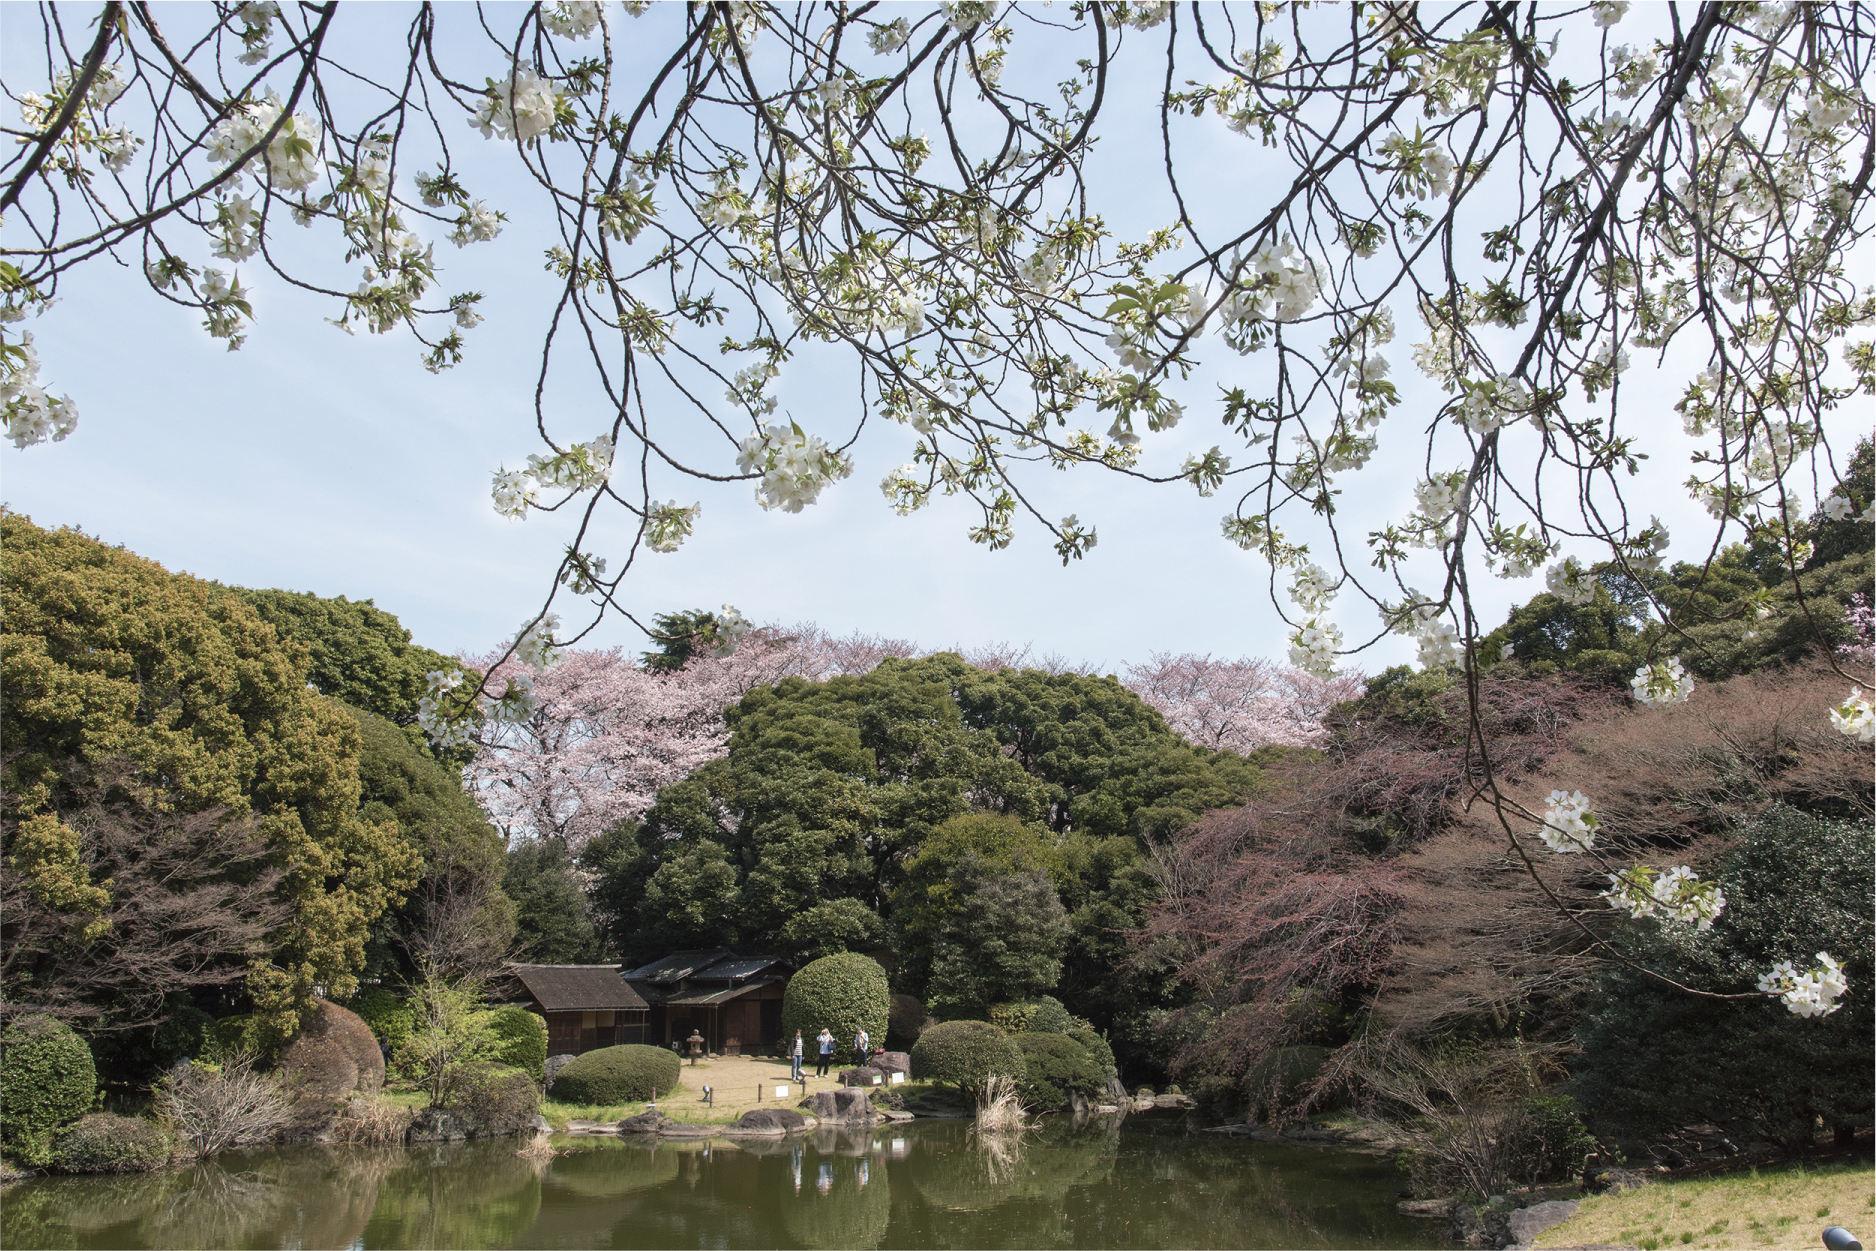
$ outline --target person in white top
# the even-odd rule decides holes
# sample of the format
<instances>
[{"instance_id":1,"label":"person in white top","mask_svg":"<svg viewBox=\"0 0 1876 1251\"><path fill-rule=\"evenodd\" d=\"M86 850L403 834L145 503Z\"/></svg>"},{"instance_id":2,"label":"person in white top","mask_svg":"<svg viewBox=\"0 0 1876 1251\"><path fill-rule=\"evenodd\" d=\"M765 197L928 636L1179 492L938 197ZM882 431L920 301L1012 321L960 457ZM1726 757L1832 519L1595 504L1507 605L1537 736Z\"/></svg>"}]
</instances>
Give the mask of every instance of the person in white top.
<instances>
[{"instance_id":1,"label":"person in white top","mask_svg":"<svg viewBox=\"0 0 1876 1251\"><path fill-rule=\"evenodd\" d=\"M804 1043L800 1030L795 1033L790 1049L791 1067L791 1080L798 1082L803 1081L803 1069Z\"/></svg>"}]
</instances>

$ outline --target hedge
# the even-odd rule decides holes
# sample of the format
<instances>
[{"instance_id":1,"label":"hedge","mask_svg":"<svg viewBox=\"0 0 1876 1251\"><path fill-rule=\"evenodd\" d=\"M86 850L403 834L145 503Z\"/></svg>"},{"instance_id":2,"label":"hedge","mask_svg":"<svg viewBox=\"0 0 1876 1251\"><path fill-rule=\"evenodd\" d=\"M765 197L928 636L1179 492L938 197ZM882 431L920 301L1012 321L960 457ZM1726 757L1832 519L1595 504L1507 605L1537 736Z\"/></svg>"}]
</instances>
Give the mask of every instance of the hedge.
<instances>
[{"instance_id":1,"label":"hedge","mask_svg":"<svg viewBox=\"0 0 1876 1251\"><path fill-rule=\"evenodd\" d=\"M77 1173L121 1173L151 1171L166 1165L175 1144L162 1126L148 1119L95 1112L58 1132L53 1139L53 1164L62 1171Z\"/></svg>"},{"instance_id":2,"label":"hedge","mask_svg":"<svg viewBox=\"0 0 1876 1251\"><path fill-rule=\"evenodd\" d=\"M508 1005L495 1010L490 1023L497 1045L494 1057L498 1062L527 1072L538 1083L543 1081L548 1042L547 1028L543 1017L519 1005Z\"/></svg>"},{"instance_id":3,"label":"hedge","mask_svg":"<svg viewBox=\"0 0 1876 1251\"><path fill-rule=\"evenodd\" d=\"M921 1035L911 1052L912 1076L918 1080L928 1080L955 1087L974 1096L994 1073L1021 1079L1025 1068L1023 1053L1009 1034L984 1021L950 1021L933 1026Z\"/></svg>"},{"instance_id":4,"label":"hedge","mask_svg":"<svg viewBox=\"0 0 1876 1251\"><path fill-rule=\"evenodd\" d=\"M408 1001L381 987L374 987L356 995L344 1005L360 1017L381 1041L388 1044L391 1054L395 1055L409 1040L414 1030L414 1017Z\"/></svg>"},{"instance_id":5,"label":"hedge","mask_svg":"<svg viewBox=\"0 0 1876 1251\"><path fill-rule=\"evenodd\" d=\"M96 1092L96 1073L91 1053L84 1041L63 1023L49 1016L37 1014L22 1017L0 1034L0 1139L23 1163L42 1164L50 1161L49 1133L90 1111Z\"/></svg>"},{"instance_id":6,"label":"hedge","mask_svg":"<svg viewBox=\"0 0 1876 1251\"><path fill-rule=\"evenodd\" d=\"M884 1048L889 1026L890 991L884 969L871 957L844 951L811 962L790 979L783 999L782 1036L790 1040L798 1029L802 1034L807 1055L819 1054L813 1041L824 1027L832 1031L836 1044L835 1063L849 1066L855 1059L853 1041L856 1031L864 1027L874 1048Z\"/></svg>"},{"instance_id":7,"label":"hedge","mask_svg":"<svg viewBox=\"0 0 1876 1251\"><path fill-rule=\"evenodd\" d=\"M1022 1053L1025 1068L1018 1087L1025 1106L1038 1111L1056 1110L1065 1105L1073 1093L1089 1097L1097 1096L1105 1085L1105 1074L1096 1059L1079 1043L1063 1033L1024 1033L1014 1039Z\"/></svg>"},{"instance_id":8,"label":"hedge","mask_svg":"<svg viewBox=\"0 0 1876 1251\"><path fill-rule=\"evenodd\" d=\"M678 1055L665 1049L637 1044L626 1044L586 1052L558 1072L554 1084L554 1097L559 1102L610 1105L646 1100L667 1094L677 1086L680 1068Z\"/></svg>"}]
</instances>

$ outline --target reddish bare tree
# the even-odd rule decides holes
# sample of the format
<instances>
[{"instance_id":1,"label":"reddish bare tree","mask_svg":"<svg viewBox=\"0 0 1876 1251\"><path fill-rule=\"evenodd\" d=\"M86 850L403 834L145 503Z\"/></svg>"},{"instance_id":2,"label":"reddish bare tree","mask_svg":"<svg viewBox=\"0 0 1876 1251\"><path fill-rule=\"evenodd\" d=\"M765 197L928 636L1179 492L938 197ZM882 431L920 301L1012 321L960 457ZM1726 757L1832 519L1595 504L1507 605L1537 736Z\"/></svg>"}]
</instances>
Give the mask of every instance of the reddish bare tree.
<instances>
[{"instance_id":1,"label":"reddish bare tree","mask_svg":"<svg viewBox=\"0 0 1876 1251\"><path fill-rule=\"evenodd\" d=\"M168 994L242 982L252 958L265 958L270 936L289 919L291 908L274 894L282 874L253 819L231 819L221 809L178 815L142 785L128 763L116 762L89 779L72 778L73 806L58 816L81 836L81 853L92 881L112 883L102 913L77 915L36 893L5 858L0 858L0 980L6 1008L27 1007L84 1023L92 1032L137 1028L161 1019Z\"/></svg>"}]
</instances>

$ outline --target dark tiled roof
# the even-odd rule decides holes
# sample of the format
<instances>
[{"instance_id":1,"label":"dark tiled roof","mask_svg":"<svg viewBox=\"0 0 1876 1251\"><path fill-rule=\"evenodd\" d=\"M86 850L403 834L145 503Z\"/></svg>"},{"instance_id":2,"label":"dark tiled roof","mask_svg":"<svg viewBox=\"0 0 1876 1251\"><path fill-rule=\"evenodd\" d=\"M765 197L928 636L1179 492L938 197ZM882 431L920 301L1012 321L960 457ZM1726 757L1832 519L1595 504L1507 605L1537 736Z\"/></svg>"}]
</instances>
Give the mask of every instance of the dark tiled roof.
<instances>
[{"instance_id":1,"label":"dark tiled roof","mask_svg":"<svg viewBox=\"0 0 1876 1251\"><path fill-rule=\"evenodd\" d=\"M664 1000L668 1006L711 1006L730 1001L758 988L781 983L783 978L766 978L727 988L697 991L693 993Z\"/></svg>"},{"instance_id":2,"label":"dark tiled roof","mask_svg":"<svg viewBox=\"0 0 1876 1251\"><path fill-rule=\"evenodd\" d=\"M657 984L674 983L695 975L701 970L733 953L726 948L700 951L680 951L636 969L622 971L621 976L634 982L641 981Z\"/></svg>"},{"instance_id":3,"label":"dark tiled roof","mask_svg":"<svg viewBox=\"0 0 1876 1251\"><path fill-rule=\"evenodd\" d=\"M541 965L509 964L508 968L545 1011L588 1010L645 1010L648 1006L643 998L623 980L615 965Z\"/></svg>"},{"instance_id":4,"label":"dark tiled roof","mask_svg":"<svg viewBox=\"0 0 1876 1251\"><path fill-rule=\"evenodd\" d=\"M774 957L759 956L748 958L731 958L720 961L694 976L700 980L719 980L732 981L753 976L783 962Z\"/></svg>"}]
</instances>

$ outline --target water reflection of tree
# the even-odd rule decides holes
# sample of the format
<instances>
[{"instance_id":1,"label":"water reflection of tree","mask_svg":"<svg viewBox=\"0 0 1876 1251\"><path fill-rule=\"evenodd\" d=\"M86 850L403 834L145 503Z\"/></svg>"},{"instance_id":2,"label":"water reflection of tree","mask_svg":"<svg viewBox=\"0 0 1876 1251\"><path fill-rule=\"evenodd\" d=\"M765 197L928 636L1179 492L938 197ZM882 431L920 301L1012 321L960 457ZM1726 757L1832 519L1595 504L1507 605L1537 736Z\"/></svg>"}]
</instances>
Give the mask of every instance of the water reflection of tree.
<instances>
[{"instance_id":1,"label":"water reflection of tree","mask_svg":"<svg viewBox=\"0 0 1876 1251\"><path fill-rule=\"evenodd\" d=\"M542 1179L533 1163L517 1156L511 1139L480 1142L424 1145L400 1154L401 1165L388 1174L379 1188L379 1200L367 1231L371 1244L416 1248L472 1248L514 1244L534 1223L541 1206Z\"/></svg>"},{"instance_id":2,"label":"water reflection of tree","mask_svg":"<svg viewBox=\"0 0 1876 1251\"><path fill-rule=\"evenodd\" d=\"M812 1167L817 1177L826 1169L826 1185L809 1184L782 1203L783 1223L791 1239L808 1248L845 1248L878 1246L891 1218L891 1197L887 1169L864 1156L857 1158L844 1154L819 1154Z\"/></svg>"},{"instance_id":3,"label":"water reflection of tree","mask_svg":"<svg viewBox=\"0 0 1876 1251\"><path fill-rule=\"evenodd\" d=\"M1058 1118L1048 1118L1038 1130L1022 1136L981 1137L960 1135L936 1137L918 1144L912 1170L914 1189L933 1207L954 1211L978 1211L1019 1198L1058 1201L1073 1186L1100 1180L1112 1166L1118 1141L1118 1126L1109 1122L1093 1123L1080 1128Z\"/></svg>"},{"instance_id":4,"label":"water reflection of tree","mask_svg":"<svg viewBox=\"0 0 1876 1251\"><path fill-rule=\"evenodd\" d=\"M356 1244L373 1212L380 1184L404 1153L396 1151L303 1149L230 1153L180 1169L150 1174L59 1179L19 1187L7 1196L3 1242L10 1247L72 1247L110 1231L116 1244L161 1247L274 1245L345 1246Z\"/></svg>"}]
</instances>

